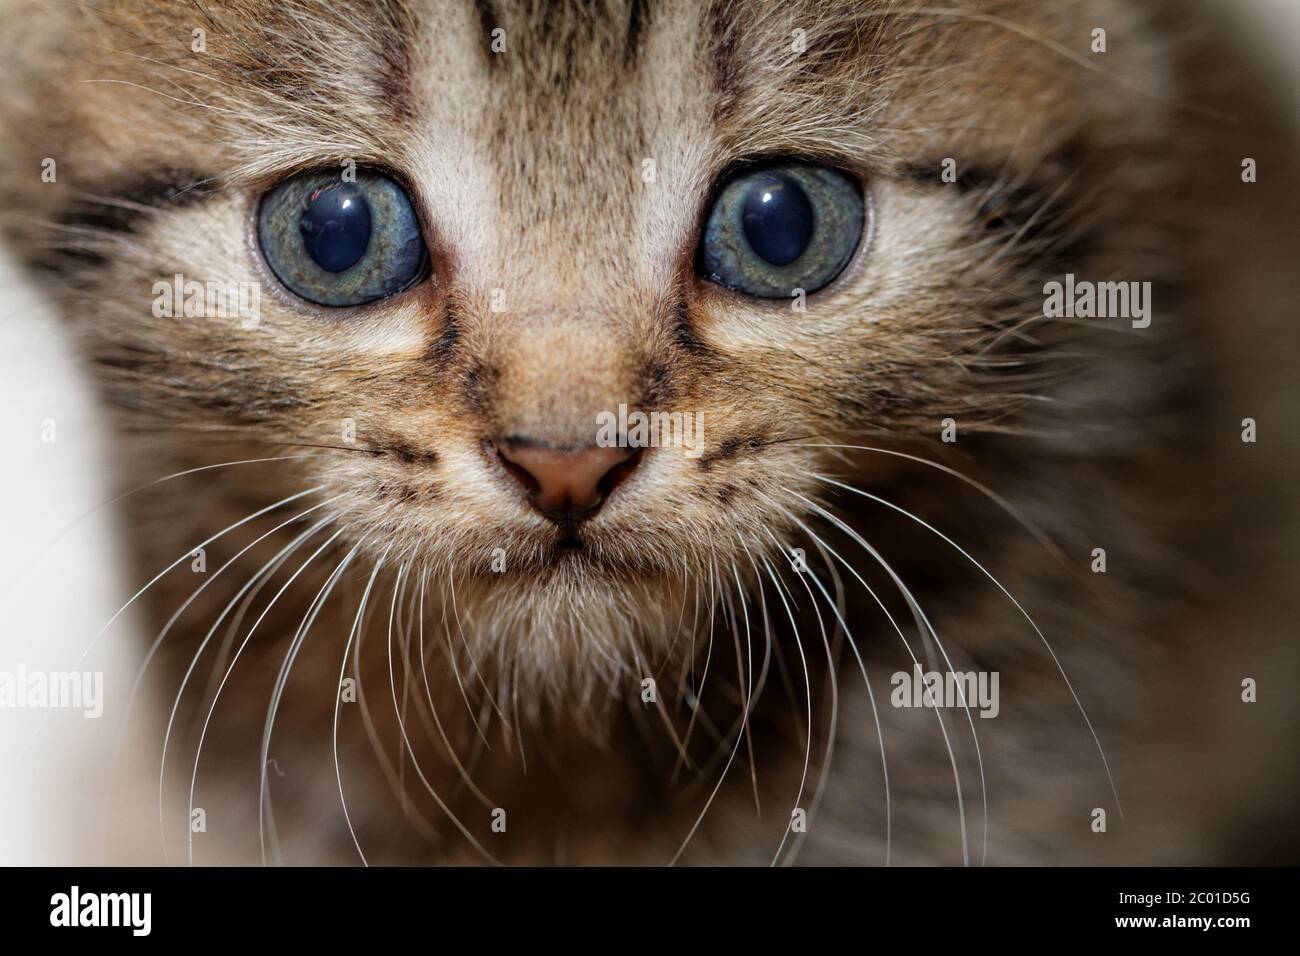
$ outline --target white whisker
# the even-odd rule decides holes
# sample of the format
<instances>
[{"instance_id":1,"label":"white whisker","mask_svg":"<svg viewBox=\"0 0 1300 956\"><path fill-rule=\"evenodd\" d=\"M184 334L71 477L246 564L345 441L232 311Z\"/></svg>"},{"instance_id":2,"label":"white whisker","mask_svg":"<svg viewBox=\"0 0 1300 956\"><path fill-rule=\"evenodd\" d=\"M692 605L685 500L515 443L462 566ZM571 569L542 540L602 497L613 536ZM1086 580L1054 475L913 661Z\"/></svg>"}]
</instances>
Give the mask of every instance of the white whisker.
<instances>
[{"instance_id":1,"label":"white whisker","mask_svg":"<svg viewBox=\"0 0 1300 956\"><path fill-rule=\"evenodd\" d=\"M398 714L398 726L402 742L412 761L412 766L424 787L438 806L465 838L487 861L496 865L501 865L481 844L465 826L454 812L444 801L424 774L407 733L405 723ZM396 607L396 587L394 600L390 611L387 650L389 681L394 709L398 710L398 704L392 654L392 633L393 613Z\"/></svg>"},{"instance_id":2,"label":"white whisker","mask_svg":"<svg viewBox=\"0 0 1300 956\"><path fill-rule=\"evenodd\" d=\"M919 616L918 626L923 638L929 629L917 604L906 587L875 549L851 528L830 512L808 499L803 498L806 503L841 529L880 563L900 590L913 613ZM934 710L953 772L958 806L964 862L969 863L963 791L960 778L960 772L954 749L940 708L935 706ZM902 642L913 663L919 668L920 662L893 616L885 604L854 568L828 544L823 541L823 545L862 585L884 613Z\"/></svg>"},{"instance_id":3,"label":"white whisker","mask_svg":"<svg viewBox=\"0 0 1300 956\"><path fill-rule=\"evenodd\" d=\"M207 732L221 694L243 651L262 622L271 609L302 572L342 534L344 529L339 528L293 573L263 610L248 632L227 669L204 721L197 745L190 786L187 821L193 817L194 801L199 763ZM188 854L189 864L193 866L193 827L188 827ZM330 518L320 523L313 529L313 533L334 519Z\"/></svg>"},{"instance_id":4,"label":"white whisker","mask_svg":"<svg viewBox=\"0 0 1300 956\"><path fill-rule=\"evenodd\" d=\"M700 699L707 682L713 649L716 612L716 604L717 574L716 565L711 559L710 574L709 625L709 635L701 681L697 688L693 680L690 694L691 714L683 738L682 752L686 753L700 710ZM679 761L674 768L671 780L676 781L682 765ZM694 654L690 659L694 661Z\"/></svg>"},{"instance_id":5,"label":"white whisker","mask_svg":"<svg viewBox=\"0 0 1300 956\"><path fill-rule=\"evenodd\" d=\"M820 579L813 575L812 579L832 608L848 640L851 649L857 662L867 690L880 751L882 774L885 792L886 837L885 864L888 868L891 861L892 839L892 813L891 798L885 746L882 728L873 689L867 674L864 662L858 647L844 618L841 608L830 601L830 597ZM816 547L829 568L834 574L834 567L820 537L812 533L802 522L798 522L801 527L810 534Z\"/></svg>"},{"instance_id":6,"label":"white whisker","mask_svg":"<svg viewBox=\"0 0 1300 956\"><path fill-rule=\"evenodd\" d=\"M731 749L724 766L715 784L697 818L668 865L675 865L698 829L724 782L748 728L748 721L752 700L752 645L747 611L745 617L746 641L750 649L748 677L739 731L736 736L736 741ZM740 667L739 642L733 620L733 634L736 638L737 659L738 671ZM737 572L736 579L739 586L739 577ZM755 792L757 800L756 782ZM735 570L733 561L733 574Z\"/></svg>"},{"instance_id":7,"label":"white whisker","mask_svg":"<svg viewBox=\"0 0 1300 956\"><path fill-rule=\"evenodd\" d=\"M204 651L221 623L240 600L256 583L273 573L280 563L310 538L324 524L320 524L301 533L269 560L250 577L225 606L198 646L182 678L167 721L160 758L158 801L160 836L164 861L167 857L166 830L164 813L165 769L171 735L186 687Z\"/></svg>"},{"instance_id":8,"label":"white whisker","mask_svg":"<svg viewBox=\"0 0 1300 956\"><path fill-rule=\"evenodd\" d=\"M834 749L838 721L839 699L837 674L834 661L835 657L826 634L825 624L812 591L804 578L812 572L805 569L797 575L809 595L811 605L816 616L826 655L829 674L828 683L831 695L831 711L825 752L819 772L818 780L808 812L809 822L814 817L824 794ZM797 835L787 856L783 862L784 866L792 865L809 830L805 829ZM789 549L784 547L768 529L763 529L781 553L790 554Z\"/></svg>"},{"instance_id":9,"label":"white whisker","mask_svg":"<svg viewBox=\"0 0 1300 956\"><path fill-rule=\"evenodd\" d=\"M431 842L438 842L438 834L435 826L416 808L409 805L405 799L399 774L388 755L370 712L369 701L362 676L361 656L369 625L369 616L363 616L356 643L352 649L352 663L356 678L357 703L364 729L385 780L394 795L407 811L407 818L424 840ZM405 560L398 566L397 575L393 584L392 604L395 609L407 564Z\"/></svg>"},{"instance_id":10,"label":"white whisker","mask_svg":"<svg viewBox=\"0 0 1300 956\"><path fill-rule=\"evenodd\" d=\"M1010 502L987 486L954 468L928 458L899 451L877 447L859 445L799 442L800 447L828 448L867 451L909 460L937 470L956 478L978 491L1001 508L1037 539L1042 546L1063 562L1067 559L1059 546Z\"/></svg>"},{"instance_id":11,"label":"white whisker","mask_svg":"<svg viewBox=\"0 0 1300 956\"><path fill-rule=\"evenodd\" d=\"M131 605L137 599L154 584L198 550L205 547L229 532L281 506L321 490L325 486L316 486L283 499L273 504L269 505L230 525L185 552L135 593L108 621L95 636L74 664L72 670L77 670L100 638Z\"/></svg>"},{"instance_id":12,"label":"white whisker","mask_svg":"<svg viewBox=\"0 0 1300 956\"><path fill-rule=\"evenodd\" d=\"M172 480L215 469L250 464L280 461L296 460L313 457L309 455L291 455L233 461L191 468L170 474L139 485L110 499L93 506L71 519L51 538L44 545L39 553L32 557L19 577L6 583L4 594L10 593L32 574L60 541L82 521L102 510L113 506L134 495Z\"/></svg>"},{"instance_id":13,"label":"white whisker","mask_svg":"<svg viewBox=\"0 0 1300 956\"><path fill-rule=\"evenodd\" d=\"M341 772L338 754L338 733L343 682L353 641L361 624L363 614L372 589L392 545L390 543L379 558L368 581L344 649L337 685L334 690L335 698L332 737L332 746L333 760L340 799L346 823L355 848L364 866L369 865L361 848L348 810L341 777Z\"/></svg>"},{"instance_id":14,"label":"white whisker","mask_svg":"<svg viewBox=\"0 0 1300 956\"><path fill-rule=\"evenodd\" d=\"M263 866L267 864L266 845L266 833L269 826L276 857L279 864L279 846L275 831L269 788L268 768L270 744L281 698L287 685L290 673L307 636L338 581L362 546L364 539L352 548L327 579L311 603L292 640L275 682L264 725L260 759L259 804L259 837Z\"/></svg>"},{"instance_id":15,"label":"white whisker","mask_svg":"<svg viewBox=\"0 0 1300 956\"><path fill-rule=\"evenodd\" d=\"M125 736L127 723L147 671L162 644L176 622L206 588L243 555L271 535L337 499L331 498L307 509L281 523L259 536L241 549L212 574L206 577L185 602L167 620L147 652L132 684L123 713L122 724L115 750L118 755L113 762L114 768L118 764ZM112 796L110 792L108 816L112 816Z\"/></svg>"},{"instance_id":16,"label":"white whisker","mask_svg":"<svg viewBox=\"0 0 1300 956\"><path fill-rule=\"evenodd\" d=\"M1020 603L1001 583L998 579L964 549L945 534L915 515L880 497L831 479L813 475L817 479L878 502L918 523L941 538L975 565L1013 604L1034 630L1057 668L1079 711L1092 737L1102 762L1119 814L1123 818L1123 810L1111 770L1100 740L1084 707L1055 652L1036 623Z\"/></svg>"},{"instance_id":17,"label":"white whisker","mask_svg":"<svg viewBox=\"0 0 1300 956\"><path fill-rule=\"evenodd\" d=\"M805 753L799 788L794 806L788 819L779 844L770 864L775 866L783 851L793 824L794 811L800 809L807 782L812 748L812 696L807 661L799 634L798 626L784 592L784 587L767 556L760 553L759 557L777 589L777 594L782 603L791 624L796 645L804 673L806 707L807 705Z\"/></svg>"},{"instance_id":18,"label":"white whisker","mask_svg":"<svg viewBox=\"0 0 1300 956\"><path fill-rule=\"evenodd\" d=\"M491 809L495 807L495 803L476 785L468 771L459 758L453 745L446 733L438 714L427 672L424 632L424 601L427 587L428 571L427 566L422 574L420 586L417 624L418 630L418 649L421 675L428 702L429 710L437 732L452 762L466 785L486 808Z\"/></svg>"}]
</instances>

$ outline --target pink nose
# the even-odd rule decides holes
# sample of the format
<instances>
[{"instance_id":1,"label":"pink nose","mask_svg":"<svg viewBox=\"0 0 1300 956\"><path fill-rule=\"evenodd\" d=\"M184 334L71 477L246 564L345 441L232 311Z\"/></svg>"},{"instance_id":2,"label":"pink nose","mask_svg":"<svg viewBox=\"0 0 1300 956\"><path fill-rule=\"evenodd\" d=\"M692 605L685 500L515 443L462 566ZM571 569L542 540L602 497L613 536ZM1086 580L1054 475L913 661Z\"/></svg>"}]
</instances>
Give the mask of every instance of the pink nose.
<instances>
[{"instance_id":1,"label":"pink nose","mask_svg":"<svg viewBox=\"0 0 1300 956\"><path fill-rule=\"evenodd\" d=\"M543 515L560 524L572 525L591 517L614 488L634 470L640 459L639 449L592 447L570 449L550 447L516 436L493 443L505 467L523 486L533 506Z\"/></svg>"}]
</instances>

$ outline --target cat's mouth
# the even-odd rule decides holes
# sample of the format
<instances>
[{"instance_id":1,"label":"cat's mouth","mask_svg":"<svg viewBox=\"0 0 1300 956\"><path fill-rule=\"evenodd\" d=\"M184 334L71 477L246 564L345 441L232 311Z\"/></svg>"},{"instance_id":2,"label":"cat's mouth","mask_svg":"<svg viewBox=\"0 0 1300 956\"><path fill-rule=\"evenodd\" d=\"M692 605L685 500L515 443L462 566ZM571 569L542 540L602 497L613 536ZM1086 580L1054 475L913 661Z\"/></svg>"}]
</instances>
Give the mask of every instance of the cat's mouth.
<instances>
[{"instance_id":1,"label":"cat's mouth","mask_svg":"<svg viewBox=\"0 0 1300 956\"><path fill-rule=\"evenodd\" d=\"M567 553L582 551L585 545L579 533L575 530L571 530L562 533L553 547L557 557L561 557Z\"/></svg>"}]
</instances>

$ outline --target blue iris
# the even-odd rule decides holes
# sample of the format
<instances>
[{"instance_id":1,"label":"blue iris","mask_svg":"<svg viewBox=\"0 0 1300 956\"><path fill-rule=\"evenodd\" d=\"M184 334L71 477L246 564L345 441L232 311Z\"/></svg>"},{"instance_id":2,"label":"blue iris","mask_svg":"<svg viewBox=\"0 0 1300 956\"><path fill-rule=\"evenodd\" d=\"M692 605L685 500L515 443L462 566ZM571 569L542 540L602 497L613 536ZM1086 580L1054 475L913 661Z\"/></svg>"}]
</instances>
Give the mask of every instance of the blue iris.
<instances>
[{"instance_id":1,"label":"blue iris","mask_svg":"<svg viewBox=\"0 0 1300 956\"><path fill-rule=\"evenodd\" d=\"M322 269L332 273L342 272L357 263L365 253L371 238L371 208L364 195L353 184L339 184L318 189L309 196L299 224L304 244L310 256Z\"/></svg>"},{"instance_id":2,"label":"blue iris","mask_svg":"<svg viewBox=\"0 0 1300 956\"><path fill-rule=\"evenodd\" d=\"M814 208L806 193L791 177L779 174L765 174L752 179L742 206L742 224L745 237L754 253L772 265L785 266L799 258L809 246L814 230Z\"/></svg>"},{"instance_id":3,"label":"blue iris","mask_svg":"<svg viewBox=\"0 0 1300 956\"><path fill-rule=\"evenodd\" d=\"M267 265L287 290L309 302L330 307L346 308L373 302L409 289L429 275L429 258L418 215L409 195L397 181L376 171L357 170L355 180L341 180L335 170L302 173L281 183L263 197L258 212L258 241Z\"/></svg>"},{"instance_id":4,"label":"blue iris","mask_svg":"<svg viewBox=\"0 0 1300 956\"><path fill-rule=\"evenodd\" d=\"M869 212L860 182L836 168L790 158L745 166L720 183L701 233L696 266L705 279L744 294L761 298L784 298L801 293L812 293L828 285L847 266L862 239Z\"/></svg>"}]
</instances>

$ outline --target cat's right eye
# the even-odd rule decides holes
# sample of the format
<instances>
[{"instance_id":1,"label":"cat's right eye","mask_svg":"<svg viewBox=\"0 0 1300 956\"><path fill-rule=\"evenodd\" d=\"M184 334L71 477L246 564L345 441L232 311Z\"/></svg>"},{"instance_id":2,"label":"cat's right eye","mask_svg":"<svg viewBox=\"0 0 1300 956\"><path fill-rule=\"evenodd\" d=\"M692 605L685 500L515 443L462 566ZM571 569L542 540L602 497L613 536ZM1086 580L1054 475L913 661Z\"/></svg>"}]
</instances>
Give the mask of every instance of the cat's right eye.
<instances>
[{"instance_id":1,"label":"cat's right eye","mask_svg":"<svg viewBox=\"0 0 1300 956\"><path fill-rule=\"evenodd\" d=\"M414 285L428 275L429 259L417 215L404 189L392 179L370 171L358 170L354 181L342 181L337 171L299 174L276 187L263 198L258 212L257 237L265 260L278 279L294 294L314 304L336 307L357 306L393 295Z\"/></svg>"},{"instance_id":2,"label":"cat's right eye","mask_svg":"<svg viewBox=\"0 0 1300 956\"><path fill-rule=\"evenodd\" d=\"M867 209L860 184L842 171L827 166L797 161L782 161L749 168L724 182L711 208L699 245L698 268L708 280L757 298L784 298L799 290L810 293L827 286L849 263L863 235Z\"/></svg>"}]
</instances>

